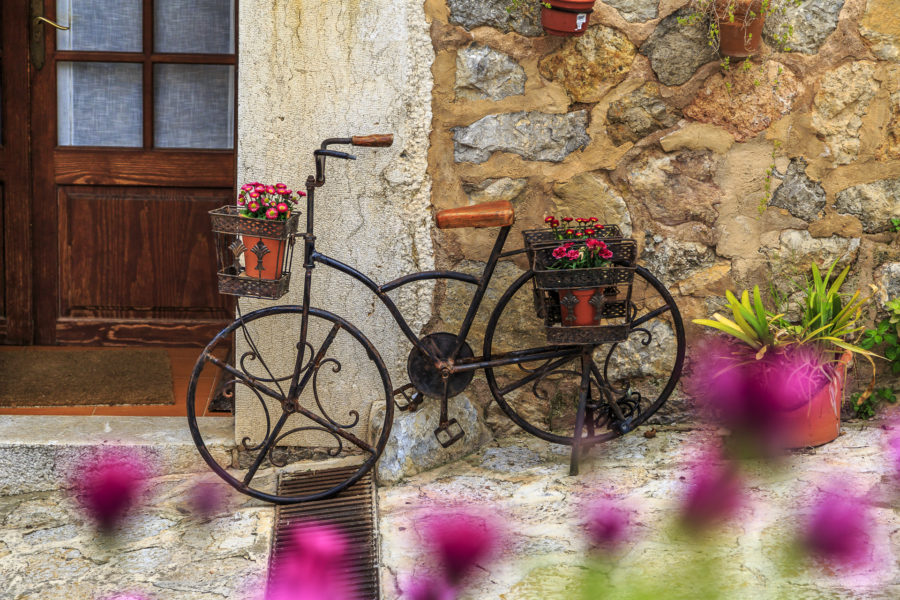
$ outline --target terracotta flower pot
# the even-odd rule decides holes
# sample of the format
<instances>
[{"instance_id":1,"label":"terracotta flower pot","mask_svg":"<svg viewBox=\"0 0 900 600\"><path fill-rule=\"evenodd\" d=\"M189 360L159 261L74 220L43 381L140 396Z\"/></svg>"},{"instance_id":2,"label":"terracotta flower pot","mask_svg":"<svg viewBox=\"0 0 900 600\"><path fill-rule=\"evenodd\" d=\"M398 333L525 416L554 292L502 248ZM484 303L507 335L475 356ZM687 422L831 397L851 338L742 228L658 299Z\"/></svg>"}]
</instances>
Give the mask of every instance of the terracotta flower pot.
<instances>
[{"instance_id":1,"label":"terracotta flower pot","mask_svg":"<svg viewBox=\"0 0 900 600\"><path fill-rule=\"evenodd\" d=\"M286 244L285 240L273 239L246 235L241 239L245 247L244 255L245 275L250 277L273 280L281 277L283 272L283 264Z\"/></svg>"},{"instance_id":2,"label":"terracotta flower pot","mask_svg":"<svg viewBox=\"0 0 900 600\"><path fill-rule=\"evenodd\" d=\"M587 289L563 289L559 291L560 300L561 320L563 326L596 326L599 321L599 315L602 311L605 300L603 292L600 288L589 288Z\"/></svg>"},{"instance_id":3,"label":"terracotta flower pot","mask_svg":"<svg viewBox=\"0 0 900 600\"><path fill-rule=\"evenodd\" d=\"M550 0L551 7L542 6L541 15L543 28L549 34L559 36L581 36L586 32L589 22L590 15L593 10L594 0Z\"/></svg>"},{"instance_id":4,"label":"terracotta flower pot","mask_svg":"<svg viewBox=\"0 0 900 600\"><path fill-rule=\"evenodd\" d=\"M719 20L719 51L721 55L736 58L745 58L757 54L760 48L765 16L760 14L761 10L761 0L736 0L733 6L734 21L731 21L729 17ZM751 18L747 16L751 12L757 16ZM719 13L724 12L726 4Z\"/></svg>"},{"instance_id":5,"label":"terracotta flower pot","mask_svg":"<svg viewBox=\"0 0 900 600\"><path fill-rule=\"evenodd\" d=\"M836 439L840 431L840 413L846 369L852 358L852 353L846 352L840 358L833 379L812 396L808 402L783 414L780 420L782 436L781 441L784 448L801 448L821 445Z\"/></svg>"}]
</instances>

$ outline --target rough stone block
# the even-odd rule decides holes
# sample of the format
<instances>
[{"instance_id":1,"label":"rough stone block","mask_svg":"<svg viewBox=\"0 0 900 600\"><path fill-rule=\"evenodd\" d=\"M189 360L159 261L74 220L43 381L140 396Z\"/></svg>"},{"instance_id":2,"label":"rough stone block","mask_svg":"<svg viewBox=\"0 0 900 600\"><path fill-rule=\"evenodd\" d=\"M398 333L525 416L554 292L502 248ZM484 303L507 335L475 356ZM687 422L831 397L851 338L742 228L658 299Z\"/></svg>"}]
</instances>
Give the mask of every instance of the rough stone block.
<instances>
[{"instance_id":1,"label":"rough stone block","mask_svg":"<svg viewBox=\"0 0 900 600\"><path fill-rule=\"evenodd\" d=\"M786 209L794 216L809 222L815 220L826 203L826 192L820 183L812 180L806 175L807 161L802 157L796 157L791 160L782 183L777 187L770 200L769 205Z\"/></svg>"},{"instance_id":2,"label":"rough stone block","mask_svg":"<svg viewBox=\"0 0 900 600\"><path fill-rule=\"evenodd\" d=\"M562 84L575 102L597 102L613 87L625 79L635 56L636 49L626 36L613 28L598 25L592 27L582 36L570 39L563 48L542 59L539 64L540 74L550 80Z\"/></svg>"},{"instance_id":3,"label":"rough stone block","mask_svg":"<svg viewBox=\"0 0 900 600\"><path fill-rule=\"evenodd\" d=\"M519 9L507 10L510 0L448 0L448 5L450 12L450 22L470 30L480 26L489 26L504 32L514 31L527 36L537 36L542 35L543 31L540 21L540 11L536 2L533 6L526 3Z\"/></svg>"},{"instance_id":4,"label":"rough stone block","mask_svg":"<svg viewBox=\"0 0 900 600\"><path fill-rule=\"evenodd\" d=\"M654 83L647 83L622 98L611 103L607 112L608 131L611 139L617 146L629 142L635 142L658 130L674 126L681 117L681 111L673 107L668 106L659 95L658 85Z\"/></svg>"},{"instance_id":5,"label":"rough stone block","mask_svg":"<svg viewBox=\"0 0 900 600\"><path fill-rule=\"evenodd\" d=\"M709 46L706 25L701 21L691 24L680 24L677 20L690 14L689 9L683 8L661 20L651 35L640 48L640 52L650 59L651 66L662 84L669 86L676 86L686 83L702 65L717 59L717 53Z\"/></svg>"},{"instance_id":6,"label":"rough stone block","mask_svg":"<svg viewBox=\"0 0 900 600\"><path fill-rule=\"evenodd\" d=\"M782 4L784 11L774 10L767 16L763 31L763 39L771 48L780 48L782 36L788 35L785 43L788 50L809 54L815 54L829 36L836 28L844 0L803 0L798 3L786 2Z\"/></svg>"},{"instance_id":7,"label":"rough stone block","mask_svg":"<svg viewBox=\"0 0 900 600\"><path fill-rule=\"evenodd\" d=\"M890 219L895 218L900 218L900 178L896 179L887 179L859 185L844 189L836 194L835 203L835 209L840 213L857 217L862 223L865 233L875 233L889 230L892 225Z\"/></svg>"},{"instance_id":8,"label":"rough stone block","mask_svg":"<svg viewBox=\"0 0 900 600\"><path fill-rule=\"evenodd\" d=\"M471 100L488 99L496 101L508 96L523 94L526 78L524 69L510 56L486 46L474 45L458 51L455 90L458 98Z\"/></svg>"},{"instance_id":9,"label":"rough stone block","mask_svg":"<svg viewBox=\"0 0 900 600\"><path fill-rule=\"evenodd\" d=\"M900 62L900 13L895 0L868 0L866 4L866 11L859 23L859 30L861 34L871 45L871 50L878 58L895 62Z\"/></svg>"},{"instance_id":10,"label":"rough stone block","mask_svg":"<svg viewBox=\"0 0 900 600\"><path fill-rule=\"evenodd\" d=\"M534 111L488 115L468 126L453 128L454 146L454 158L456 162L482 163L489 159L492 153L498 151L515 153L528 160L559 162L574 151L585 147L591 141L587 131L588 113L584 110L561 114L551 114Z\"/></svg>"},{"instance_id":11,"label":"rough stone block","mask_svg":"<svg viewBox=\"0 0 900 600\"><path fill-rule=\"evenodd\" d=\"M474 451L490 441L491 435L473 404L464 393L449 399L449 418L457 420L465 433L464 437L448 448L443 448L433 433L439 423L440 409L440 400L428 397L416 412L396 412L390 438L376 466L376 474L379 482L387 484L394 483L420 472L448 463ZM383 421L383 406L374 411L373 419L376 429L373 434L376 438L380 433L380 425Z\"/></svg>"},{"instance_id":12,"label":"rough stone block","mask_svg":"<svg viewBox=\"0 0 900 600\"><path fill-rule=\"evenodd\" d=\"M604 3L617 9L624 19L630 22L643 22L657 18L658 14L658 10L659 0L604 0Z\"/></svg>"},{"instance_id":13,"label":"rough stone block","mask_svg":"<svg viewBox=\"0 0 900 600\"><path fill-rule=\"evenodd\" d=\"M872 61L857 61L844 64L825 74L822 78L819 90L813 99L814 108L811 121L814 128L822 135L835 163L839 165L851 163L858 155L860 148L859 132L862 126L862 117L866 114L868 107L878 88L878 82L874 79L875 65Z\"/></svg>"}]
</instances>

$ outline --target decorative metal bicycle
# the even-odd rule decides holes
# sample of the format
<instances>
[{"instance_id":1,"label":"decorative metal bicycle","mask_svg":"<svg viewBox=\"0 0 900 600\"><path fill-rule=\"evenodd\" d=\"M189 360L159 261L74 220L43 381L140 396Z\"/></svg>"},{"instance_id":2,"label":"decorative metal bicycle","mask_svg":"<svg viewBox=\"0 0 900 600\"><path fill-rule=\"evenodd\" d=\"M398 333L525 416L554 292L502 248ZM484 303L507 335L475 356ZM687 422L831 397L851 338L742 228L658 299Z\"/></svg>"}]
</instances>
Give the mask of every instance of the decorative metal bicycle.
<instances>
[{"instance_id":1,"label":"decorative metal bicycle","mask_svg":"<svg viewBox=\"0 0 900 600\"><path fill-rule=\"evenodd\" d=\"M680 375L685 351L684 329L677 306L667 289L643 267L634 265L634 242L622 239L616 227L607 227L606 236L620 240L623 251L614 260L618 273L608 286L594 326L565 328L560 325L559 300L578 302L563 291L536 284L540 254L552 243L543 232L525 231L525 248L503 251L515 217L510 202L497 202L441 211L436 215L437 227L499 227L494 245L480 276L451 271L428 271L407 275L381 285L353 268L316 250L313 221L315 190L325 183L325 158L356 159L349 154L329 149L331 145L390 146L394 137L388 135L326 139L314 153L316 173L307 179L306 231L302 234L304 278L301 304L266 307L240 316L209 343L195 365L188 389L188 423L199 452L212 469L238 491L269 502L287 504L333 496L354 483L374 466L389 439L395 409L412 411L427 401L440 401L440 419L434 435L447 448L466 434L449 414L448 401L471 385L476 372L482 369L488 390L506 415L525 431L550 442L572 446L570 471L575 475L583 449L628 433L655 413L671 394ZM310 306L313 272L317 265L328 266L362 283L381 301L412 346L407 363L409 382L395 389L379 352L361 330L333 312ZM198 382L211 375L222 378L256 408L260 440L249 434L241 440L239 468L218 464L204 441L194 410ZM465 316L456 332L435 332L418 337L388 294L404 285L431 280L475 286ZM359 465L355 473L326 490L306 495L280 496L260 488L271 484L271 470L263 477L260 470L267 460L277 474L292 459L314 452L300 446L312 446L331 457L348 456ZM284 273L270 281L251 280L244 287L239 255L246 250L228 218L240 218L213 210L214 230L229 235L220 247L235 259L220 272L221 292L275 299L285 292L293 246L293 232L288 231ZM499 266L505 275L521 272L500 296L484 327L481 355L476 355L467 340ZM223 357L234 343L238 349L233 365ZM372 424L358 408L374 404ZM326 407L321 396L320 385L332 390ZM524 271L512 264L527 257L532 260Z\"/></svg>"}]
</instances>

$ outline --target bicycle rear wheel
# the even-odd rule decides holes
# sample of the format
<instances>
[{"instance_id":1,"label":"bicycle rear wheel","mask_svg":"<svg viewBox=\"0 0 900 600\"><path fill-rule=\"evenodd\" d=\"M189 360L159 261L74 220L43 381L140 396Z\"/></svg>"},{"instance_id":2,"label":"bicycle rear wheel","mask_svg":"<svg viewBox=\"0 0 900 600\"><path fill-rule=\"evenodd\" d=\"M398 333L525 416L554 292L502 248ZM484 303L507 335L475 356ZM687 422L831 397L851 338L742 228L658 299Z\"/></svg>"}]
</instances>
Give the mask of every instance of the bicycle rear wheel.
<instances>
[{"instance_id":1,"label":"bicycle rear wheel","mask_svg":"<svg viewBox=\"0 0 900 600\"><path fill-rule=\"evenodd\" d=\"M260 309L240 317L223 330L209 343L194 367L187 394L188 423L195 443L202 457L214 472L240 492L271 503L289 504L333 496L357 481L374 466L389 437L394 407L389 375L377 350L360 331L341 317L317 308L310 308L307 341L301 348L298 343L303 307L290 305ZM198 383L205 377L213 377L236 398L237 408L242 410L236 430L238 464L232 464L231 456L215 458L206 443L195 405ZM307 495L281 496L273 492L277 478L294 468L289 464L301 458L345 458L342 462L357 465L357 469L328 489ZM378 440L369 442L369 408L380 401L386 406ZM236 340L238 349L233 366L219 358ZM290 391L297 367L299 350L304 352L297 376L300 391L291 398Z\"/></svg>"},{"instance_id":2,"label":"bicycle rear wheel","mask_svg":"<svg viewBox=\"0 0 900 600\"><path fill-rule=\"evenodd\" d=\"M629 310L633 325L628 339L623 342L592 345L582 360L583 346L556 347L557 356L549 359L543 320L535 315L530 271L524 274L509 287L500 299L489 320L484 337L484 355L487 362L512 353L521 359L519 363L485 368L486 379L494 398L507 416L528 433L551 442L569 445L575 444L576 416L583 371L588 368L590 386L583 429L578 441L579 446L601 443L626 433L644 422L662 406L671 394L681 373L685 350L684 327L677 307L669 291L643 267L636 267Z\"/></svg>"}]
</instances>

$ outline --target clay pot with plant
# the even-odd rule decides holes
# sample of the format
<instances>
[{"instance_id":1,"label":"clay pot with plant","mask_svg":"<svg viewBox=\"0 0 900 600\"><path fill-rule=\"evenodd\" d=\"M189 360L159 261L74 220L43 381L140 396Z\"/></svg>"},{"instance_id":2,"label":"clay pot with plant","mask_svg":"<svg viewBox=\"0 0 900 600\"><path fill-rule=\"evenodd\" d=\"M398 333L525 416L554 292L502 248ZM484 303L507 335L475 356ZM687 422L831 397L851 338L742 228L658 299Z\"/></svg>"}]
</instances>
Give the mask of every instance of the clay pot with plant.
<instances>
[{"instance_id":1,"label":"clay pot with plant","mask_svg":"<svg viewBox=\"0 0 900 600\"><path fill-rule=\"evenodd\" d=\"M834 264L823 274L814 263L811 267L812 278L801 287L801 316L797 322L788 321L783 313L765 308L758 286L742 293L740 299L729 291L725 298L734 320L715 313L712 319L698 319L693 322L726 334L702 352L702 363L695 368L695 395L720 417L727 428L742 431L755 440L766 438L781 448L797 448L822 445L835 439L840 433L840 411L847 368L855 355L866 358L872 364L872 381L865 395L871 393L875 379L874 354L858 344L864 327L857 326L869 298L862 298L859 291L850 295L839 292L849 272L849 266L833 279Z\"/></svg>"},{"instance_id":2,"label":"clay pot with plant","mask_svg":"<svg viewBox=\"0 0 900 600\"><path fill-rule=\"evenodd\" d=\"M541 11L541 21L545 32L551 35L567 37L580 36L586 32L589 24L590 16L593 11L594 0L512 0L507 7L507 12L520 11L533 11L538 4Z\"/></svg>"},{"instance_id":3,"label":"clay pot with plant","mask_svg":"<svg viewBox=\"0 0 900 600\"><path fill-rule=\"evenodd\" d=\"M252 220L270 223L288 220L295 209L300 197L306 196L304 192L294 192L282 183L268 185L257 182L242 185L237 202L240 216ZM283 273L283 265L287 243L287 236L267 232L267 228L255 226L253 221L247 221L247 227L241 228L246 276L262 279L279 279Z\"/></svg>"},{"instance_id":4,"label":"clay pot with plant","mask_svg":"<svg viewBox=\"0 0 900 600\"><path fill-rule=\"evenodd\" d=\"M793 4L797 4L798 0L692 0L687 15L678 19L681 24L707 23L709 44L725 58L746 58L756 55L760 51L763 27L767 16L777 12L783 14L787 7ZM778 50L788 51L787 43L791 32L787 31L777 39Z\"/></svg>"}]
</instances>

